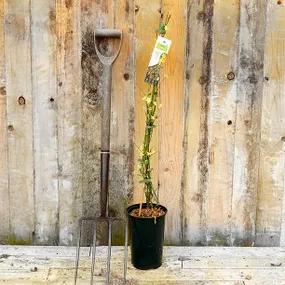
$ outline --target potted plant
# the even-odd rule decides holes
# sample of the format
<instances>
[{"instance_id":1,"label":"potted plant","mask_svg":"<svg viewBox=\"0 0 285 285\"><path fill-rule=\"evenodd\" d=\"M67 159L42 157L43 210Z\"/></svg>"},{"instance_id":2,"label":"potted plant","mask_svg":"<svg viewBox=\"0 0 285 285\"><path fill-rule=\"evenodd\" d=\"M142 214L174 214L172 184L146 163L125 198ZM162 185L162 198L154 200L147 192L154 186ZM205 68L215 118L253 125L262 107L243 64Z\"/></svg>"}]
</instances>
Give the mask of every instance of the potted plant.
<instances>
[{"instance_id":1,"label":"potted plant","mask_svg":"<svg viewBox=\"0 0 285 285\"><path fill-rule=\"evenodd\" d=\"M131 246L132 264L139 269L152 269L160 267L162 263L162 256L164 237L165 216L167 212L167 208L159 204L157 189L154 187L152 178L153 170L151 166L151 161L152 157L155 152L150 146L157 118L158 102L158 98L160 91L160 68L170 47L171 41L165 38L168 23L171 15L167 15L164 21L160 23L157 40L146 75L145 81L148 85L148 91L143 99L145 103L145 129L143 142L140 149L139 164L139 174L143 187L145 199L145 203L136 204L132 205L127 208L129 223Z\"/></svg>"}]
</instances>

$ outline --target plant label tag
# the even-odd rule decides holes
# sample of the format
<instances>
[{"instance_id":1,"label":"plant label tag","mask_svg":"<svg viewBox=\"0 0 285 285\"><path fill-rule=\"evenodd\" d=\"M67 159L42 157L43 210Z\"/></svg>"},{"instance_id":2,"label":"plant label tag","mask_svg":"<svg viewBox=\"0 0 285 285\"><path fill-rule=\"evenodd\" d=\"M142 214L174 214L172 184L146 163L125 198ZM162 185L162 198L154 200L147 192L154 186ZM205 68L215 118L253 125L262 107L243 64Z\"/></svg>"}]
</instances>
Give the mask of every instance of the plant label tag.
<instances>
[{"instance_id":1,"label":"plant label tag","mask_svg":"<svg viewBox=\"0 0 285 285\"><path fill-rule=\"evenodd\" d=\"M154 83L158 83L159 79L159 73L161 64L165 61L166 55L168 54L172 41L164 37L160 36L158 36L157 40L154 47L148 67L145 79L145 82L148 83L152 84Z\"/></svg>"}]
</instances>

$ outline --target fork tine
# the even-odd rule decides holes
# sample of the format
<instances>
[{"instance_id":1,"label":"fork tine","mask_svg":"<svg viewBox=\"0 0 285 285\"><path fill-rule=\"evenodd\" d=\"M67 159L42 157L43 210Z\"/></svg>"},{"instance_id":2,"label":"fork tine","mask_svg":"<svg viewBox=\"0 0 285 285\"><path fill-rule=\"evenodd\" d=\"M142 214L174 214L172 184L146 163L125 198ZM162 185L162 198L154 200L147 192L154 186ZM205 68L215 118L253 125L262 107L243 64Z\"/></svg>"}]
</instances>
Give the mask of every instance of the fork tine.
<instances>
[{"instance_id":1,"label":"fork tine","mask_svg":"<svg viewBox=\"0 0 285 285\"><path fill-rule=\"evenodd\" d=\"M78 239L76 255L75 270L74 285L76 285L77 281L78 271L79 264L80 252L81 240L82 230L83 220L79 220L79 235Z\"/></svg>"},{"instance_id":2,"label":"fork tine","mask_svg":"<svg viewBox=\"0 0 285 285\"><path fill-rule=\"evenodd\" d=\"M96 221L94 221L93 224L93 243L92 256L92 260L91 275L91 279L90 284L93 285L94 271L95 267L95 263L96 247L96 232L97 228L96 225Z\"/></svg>"},{"instance_id":3,"label":"fork tine","mask_svg":"<svg viewBox=\"0 0 285 285\"><path fill-rule=\"evenodd\" d=\"M110 279L110 271L111 255L111 246L112 230L112 222L110 219L108 222L108 249L107 266L107 270L106 281L106 285L109 285Z\"/></svg>"},{"instance_id":4,"label":"fork tine","mask_svg":"<svg viewBox=\"0 0 285 285\"><path fill-rule=\"evenodd\" d=\"M128 255L128 219L126 220L125 233L125 240L124 257L124 284L126 284L127 280L127 271Z\"/></svg>"}]
</instances>

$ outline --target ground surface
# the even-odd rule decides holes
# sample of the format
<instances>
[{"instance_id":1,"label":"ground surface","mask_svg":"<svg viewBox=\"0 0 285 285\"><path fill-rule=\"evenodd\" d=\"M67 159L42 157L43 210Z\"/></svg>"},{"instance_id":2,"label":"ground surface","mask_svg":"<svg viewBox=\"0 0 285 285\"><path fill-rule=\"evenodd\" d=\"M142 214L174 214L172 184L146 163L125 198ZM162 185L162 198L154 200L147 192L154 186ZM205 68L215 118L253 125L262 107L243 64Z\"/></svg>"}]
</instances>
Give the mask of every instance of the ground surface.
<instances>
[{"instance_id":1,"label":"ground surface","mask_svg":"<svg viewBox=\"0 0 285 285\"><path fill-rule=\"evenodd\" d=\"M211 284L234 285L244 284L249 285L285 285L285 248L249 248L195 247L164 247L164 263L162 267L156 270L142 271L134 269L129 260L128 267L128 284L141 285L160 284L207 285ZM73 284L75 251L74 247L38 247L16 246L0 246L0 284L15 285L68 284ZM123 247L114 247L112 253L112 274L113 284L123 284L121 281L123 269ZM89 284L90 266L90 259L88 255L88 248L83 248L78 285ZM104 284L104 263L106 252L106 247L99 247L94 284Z\"/></svg>"}]
</instances>

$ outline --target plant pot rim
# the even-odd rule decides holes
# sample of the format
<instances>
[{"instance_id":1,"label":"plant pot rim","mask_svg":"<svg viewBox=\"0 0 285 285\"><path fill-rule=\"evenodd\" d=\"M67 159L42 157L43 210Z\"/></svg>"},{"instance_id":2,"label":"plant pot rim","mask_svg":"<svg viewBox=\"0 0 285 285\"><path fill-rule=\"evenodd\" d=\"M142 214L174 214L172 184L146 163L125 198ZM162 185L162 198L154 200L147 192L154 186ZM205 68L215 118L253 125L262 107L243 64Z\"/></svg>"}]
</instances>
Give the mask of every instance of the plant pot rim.
<instances>
[{"instance_id":1,"label":"plant pot rim","mask_svg":"<svg viewBox=\"0 0 285 285\"><path fill-rule=\"evenodd\" d=\"M155 217L138 217L130 215L130 213L131 211L140 207L140 203L136 203L136 204L129 205L126 210L127 210L127 212L128 216L129 216L136 219L154 219ZM163 217L167 214L167 210L168 211L166 207L160 204L152 204L154 205L158 205L163 209L164 213L163 215L156 217L157 220L158 219ZM147 203L142 203L143 207L147 205Z\"/></svg>"}]
</instances>

